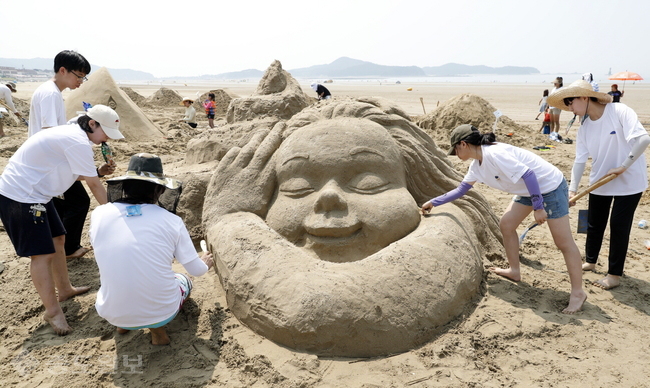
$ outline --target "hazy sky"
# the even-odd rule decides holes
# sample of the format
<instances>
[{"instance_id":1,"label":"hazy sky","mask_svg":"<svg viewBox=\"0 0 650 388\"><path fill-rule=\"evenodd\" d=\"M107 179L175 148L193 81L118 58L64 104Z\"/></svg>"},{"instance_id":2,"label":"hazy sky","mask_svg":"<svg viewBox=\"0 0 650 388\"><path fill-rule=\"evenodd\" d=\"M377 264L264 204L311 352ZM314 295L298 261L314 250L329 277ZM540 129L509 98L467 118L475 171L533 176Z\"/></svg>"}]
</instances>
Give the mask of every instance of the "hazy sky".
<instances>
[{"instance_id":1,"label":"hazy sky","mask_svg":"<svg viewBox=\"0 0 650 388\"><path fill-rule=\"evenodd\" d=\"M149 72L158 77L214 74L253 68L263 70L275 59L281 60L285 70L329 63L342 56L388 65L437 66L452 62L470 65L505 66L532 66L544 73L590 72L598 74L628 70L637 72L650 80L650 0L537 1L427 0L422 1L394 0L260 1L175 1L125 0L66 2L38 0L0 0L0 58L52 58L63 49L78 50L93 64L115 68L127 68Z\"/></svg>"}]
</instances>

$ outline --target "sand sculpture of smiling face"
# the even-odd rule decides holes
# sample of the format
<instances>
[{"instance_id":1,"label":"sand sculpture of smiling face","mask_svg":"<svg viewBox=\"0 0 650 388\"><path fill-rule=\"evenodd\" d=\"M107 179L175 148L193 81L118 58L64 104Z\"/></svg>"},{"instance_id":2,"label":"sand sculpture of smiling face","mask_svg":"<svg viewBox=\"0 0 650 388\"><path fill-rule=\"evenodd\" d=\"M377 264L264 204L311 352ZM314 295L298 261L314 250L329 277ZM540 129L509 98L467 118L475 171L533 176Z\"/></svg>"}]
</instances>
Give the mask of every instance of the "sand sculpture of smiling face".
<instances>
[{"instance_id":1,"label":"sand sculpture of smiling face","mask_svg":"<svg viewBox=\"0 0 650 388\"><path fill-rule=\"evenodd\" d=\"M428 217L419 216L417 204L456 186L460 177L428 136L393 106L383 107L382 102L351 100L330 102L307 109L286 123L279 123L272 130L257 133L244 148L233 148L223 157L208 186L203 209L203 221L210 250L214 253L216 269L225 292L228 306L240 321L256 332L284 346L321 355L363 357L407 351L433 338L443 326L467 308L478 292L482 277L482 255L494 253L487 248L498 227L496 218L480 195L471 192L466 198L436 209Z\"/></svg>"},{"instance_id":2,"label":"sand sculpture of smiling face","mask_svg":"<svg viewBox=\"0 0 650 388\"><path fill-rule=\"evenodd\" d=\"M399 149L383 127L368 120L346 118L310 125L295 132L282 144L276 155L277 196L269 210L266 220L270 227L298 246L313 252L323 260L334 262L349 262L363 259L410 233L421 222L417 205L406 187L405 171Z\"/></svg>"}]
</instances>

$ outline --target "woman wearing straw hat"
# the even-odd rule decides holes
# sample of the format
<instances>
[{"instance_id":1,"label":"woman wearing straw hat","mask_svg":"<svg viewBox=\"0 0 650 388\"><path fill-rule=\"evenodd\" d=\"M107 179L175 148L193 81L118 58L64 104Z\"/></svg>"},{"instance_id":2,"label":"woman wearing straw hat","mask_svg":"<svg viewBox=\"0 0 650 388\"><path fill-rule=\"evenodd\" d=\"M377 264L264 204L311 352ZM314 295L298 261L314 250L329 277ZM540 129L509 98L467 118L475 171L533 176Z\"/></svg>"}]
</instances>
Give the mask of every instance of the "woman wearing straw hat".
<instances>
[{"instance_id":1,"label":"woman wearing straw hat","mask_svg":"<svg viewBox=\"0 0 650 388\"><path fill-rule=\"evenodd\" d=\"M147 328L151 331L153 345L167 345L170 340L164 328L177 314L193 288L189 276L171 270L174 257L193 276L202 276L213 266L212 254L205 252L201 258L197 253L187 230L181 218L158 205L160 196L168 190L180 191L180 182L164 176L161 159L155 155L142 153L132 156L126 175L108 180L109 192L117 192L118 198L110 198L112 202L96 207L91 216L90 236L99 270L101 286L98 292L95 306L99 315L118 328L118 333L124 334L131 330Z\"/></svg>"},{"instance_id":2,"label":"woman wearing straw hat","mask_svg":"<svg viewBox=\"0 0 650 388\"><path fill-rule=\"evenodd\" d=\"M195 128L197 127L196 118L196 109L191 105L195 102L190 97L186 97L181 101L180 105L185 106L186 109L184 118L178 121L187 123L190 127Z\"/></svg>"},{"instance_id":3,"label":"woman wearing straw hat","mask_svg":"<svg viewBox=\"0 0 650 388\"><path fill-rule=\"evenodd\" d=\"M592 184L602 177L613 174L617 176L615 180L596 189L589 194L587 239L585 252L586 262L583 266L583 270L594 270L596 265L611 208L609 264L607 276L593 284L607 290L618 286L623 272L634 213L644 190L648 187L644 151L650 143L650 137L639 121L636 113L623 103L612 103L612 97L605 93L596 92L587 81L579 80L549 96L548 101L549 105L574 113L581 117L581 126L577 134L576 151L569 190L571 197L576 193L588 159L592 159L589 183Z\"/></svg>"}]
</instances>

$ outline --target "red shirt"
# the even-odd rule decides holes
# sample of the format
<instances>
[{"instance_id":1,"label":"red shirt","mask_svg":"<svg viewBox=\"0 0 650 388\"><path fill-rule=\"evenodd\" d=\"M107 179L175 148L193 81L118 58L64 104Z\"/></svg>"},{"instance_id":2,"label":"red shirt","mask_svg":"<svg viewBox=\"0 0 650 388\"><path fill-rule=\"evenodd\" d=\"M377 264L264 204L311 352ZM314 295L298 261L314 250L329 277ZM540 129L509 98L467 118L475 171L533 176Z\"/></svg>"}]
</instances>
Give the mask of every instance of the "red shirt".
<instances>
[{"instance_id":1,"label":"red shirt","mask_svg":"<svg viewBox=\"0 0 650 388\"><path fill-rule=\"evenodd\" d=\"M551 120L550 113L545 113L544 116L544 121L546 122L550 122Z\"/></svg>"}]
</instances>

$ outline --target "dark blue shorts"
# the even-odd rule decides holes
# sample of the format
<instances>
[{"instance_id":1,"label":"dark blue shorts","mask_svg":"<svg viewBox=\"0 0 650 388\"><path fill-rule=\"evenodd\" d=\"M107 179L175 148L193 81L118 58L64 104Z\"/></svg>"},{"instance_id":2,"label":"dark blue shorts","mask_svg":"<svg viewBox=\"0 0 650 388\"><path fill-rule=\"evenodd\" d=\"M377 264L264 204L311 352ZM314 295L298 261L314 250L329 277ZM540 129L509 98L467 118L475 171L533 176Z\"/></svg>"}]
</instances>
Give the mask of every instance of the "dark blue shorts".
<instances>
[{"instance_id":1,"label":"dark blue shorts","mask_svg":"<svg viewBox=\"0 0 650 388\"><path fill-rule=\"evenodd\" d=\"M207 118L209 119L213 119L215 118L215 114L213 113L211 114L207 114Z\"/></svg>"},{"instance_id":2,"label":"dark blue shorts","mask_svg":"<svg viewBox=\"0 0 650 388\"><path fill-rule=\"evenodd\" d=\"M23 257L28 257L38 255L50 254L55 252L53 237L57 237L65 234L66 232L52 201L45 204L23 203L15 201L4 196L0 195L0 218L11 241L14 246L17 255Z\"/></svg>"}]
</instances>

